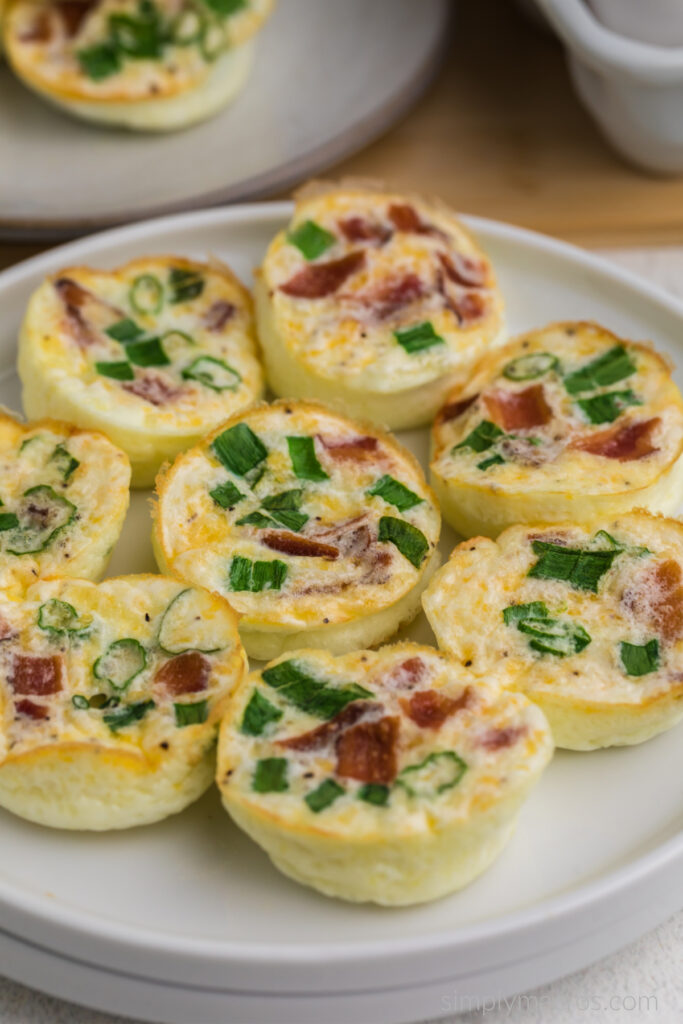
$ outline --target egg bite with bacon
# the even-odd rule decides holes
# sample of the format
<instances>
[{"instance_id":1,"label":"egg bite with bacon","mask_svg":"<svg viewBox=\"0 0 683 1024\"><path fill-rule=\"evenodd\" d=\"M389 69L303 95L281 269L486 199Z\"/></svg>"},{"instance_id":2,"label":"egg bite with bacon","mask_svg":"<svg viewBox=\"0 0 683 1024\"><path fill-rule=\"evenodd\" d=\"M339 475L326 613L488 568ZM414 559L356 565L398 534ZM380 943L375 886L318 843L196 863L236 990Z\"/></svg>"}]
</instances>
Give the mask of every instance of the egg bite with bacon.
<instances>
[{"instance_id":1,"label":"egg bite with bacon","mask_svg":"<svg viewBox=\"0 0 683 1024\"><path fill-rule=\"evenodd\" d=\"M206 264L177 257L147 257L108 272L75 266L50 276L31 297L20 334L18 369L22 381L24 409L30 417L46 413L105 433L131 458L133 487L150 487L161 463L197 441L206 432L260 396L264 382L254 340L250 295L228 268L218 263Z\"/></svg>"},{"instance_id":2,"label":"egg bite with bacon","mask_svg":"<svg viewBox=\"0 0 683 1024\"><path fill-rule=\"evenodd\" d=\"M235 823L266 851L277 868L295 880L329 895L358 902L403 906L441 897L470 883L498 856L513 830L520 807L552 757L553 743L542 712L523 696L472 679L468 673L435 649L414 644L398 644L375 651L361 651L335 658L325 651L299 650L246 677L220 727L217 779L225 807Z\"/></svg>"},{"instance_id":3,"label":"egg bite with bacon","mask_svg":"<svg viewBox=\"0 0 683 1024\"><path fill-rule=\"evenodd\" d=\"M258 329L270 385L276 394L287 397L319 399L352 416L369 417L377 424L398 430L431 422L452 386L466 379L475 361L502 338L503 304L489 259L452 212L439 202L352 186L338 186L299 199L289 225L275 237L256 276L255 291Z\"/></svg>"},{"instance_id":4,"label":"egg bite with bacon","mask_svg":"<svg viewBox=\"0 0 683 1024\"><path fill-rule=\"evenodd\" d=\"M159 568L225 596L240 615L241 636L250 657L269 658L302 645L322 647L336 653L384 641L419 611L420 594L437 565L440 515L418 462L389 435L313 403L280 401L270 405L262 404L232 418L160 473L157 483L158 500L155 511L154 544Z\"/></svg>"},{"instance_id":5,"label":"egg bite with bacon","mask_svg":"<svg viewBox=\"0 0 683 1024\"><path fill-rule=\"evenodd\" d=\"M639 743L665 730L683 718L683 523L644 512L637 512L587 525L553 524L511 527L494 540L479 536L461 543L424 593L423 605L440 647L477 675L486 678L491 672L538 704L548 717L557 746L580 750Z\"/></svg>"},{"instance_id":6,"label":"egg bite with bacon","mask_svg":"<svg viewBox=\"0 0 683 1024\"><path fill-rule=\"evenodd\" d=\"M130 465L127 456L100 433L81 429L53 420L43 420L25 424L0 411L0 590L16 597L39 577L63 575L97 579L104 573L111 551L119 536L129 503Z\"/></svg>"},{"instance_id":7,"label":"egg bite with bacon","mask_svg":"<svg viewBox=\"0 0 683 1024\"><path fill-rule=\"evenodd\" d=\"M42 97L72 115L101 124L148 131L175 130L208 118L231 101L244 86L252 63L253 39L272 10L273 0L14 0L4 19L4 45L9 62L21 80Z\"/></svg>"},{"instance_id":8,"label":"egg bite with bacon","mask_svg":"<svg viewBox=\"0 0 683 1024\"><path fill-rule=\"evenodd\" d=\"M231 607L218 596L158 575L112 578L99 585L81 580L57 579L35 583L19 602L0 594L0 806L29 820L58 828L96 830L125 828L157 821L182 810L210 786L215 768L214 748L218 722L247 665Z\"/></svg>"},{"instance_id":9,"label":"egg bite with bacon","mask_svg":"<svg viewBox=\"0 0 683 1024\"><path fill-rule=\"evenodd\" d=\"M594 323L569 321L533 331L484 358L467 386L454 390L437 417L432 432L431 482L441 502L444 518L464 537L480 533L493 536L514 523L569 521L579 523L617 515L637 507L670 515L683 499L683 400L665 359L648 346L626 341Z\"/></svg>"}]
</instances>

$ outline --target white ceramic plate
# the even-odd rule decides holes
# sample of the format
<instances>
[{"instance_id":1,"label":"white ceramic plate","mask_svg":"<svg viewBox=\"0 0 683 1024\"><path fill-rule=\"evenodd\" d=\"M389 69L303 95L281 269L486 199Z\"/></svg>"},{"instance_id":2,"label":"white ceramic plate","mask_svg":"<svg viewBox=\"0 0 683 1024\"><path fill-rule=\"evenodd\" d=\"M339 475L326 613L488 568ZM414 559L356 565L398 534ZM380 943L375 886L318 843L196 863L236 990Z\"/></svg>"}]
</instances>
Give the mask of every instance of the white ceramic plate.
<instances>
[{"instance_id":1,"label":"white ceramic plate","mask_svg":"<svg viewBox=\"0 0 683 1024\"><path fill-rule=\"evenodd\" d=\"M417 100L439 67L451 6L447 0L342 0L280 0L274 15L256 41L256 57L250 80L235 104L205 123L180 132L161 136L100 128L68 117L29 92L0 61L0 237L65 238L110 225L189 208L254 198L282 190L343 158L383 132Z\"/></svg>"},{"instance_id":2,"label":"white ceramic plate","mask_svg":"<svg viewBox=\"0 0 683 1024\"><path fill-rule=\"evenodd\" d=\"M46 830L0 812L0 971L55 994L118 1012L180 1024L320 1022L346 1024L351 1019L379 1023L431 1018L465 1008L472 997L501 997L571 971L627 942L683 903L683 747L680 727L639 747L584 754L559 753L524 810L517 833L499 861L467 890L441 901L412 909L389 910L334 902L284 879L250 841L231 825L214 792L181 815L154 826L117 834L70 834ZM508 226L472 219L471 224L498 269L513 332L559 318L596 318L630 338L649 338L683 365L683 305L620 270L564 244ZM262 204L183 215L91 237L38 257L0 275L0 401L18 409L19 395L13 368L16 334L26 299L45 273L75 261L107 266L153 251L222 257L247 281L271 237L289 216L289 204ZM153 569L146 494L137 494L110 569L114 573ZM425 459L425 431L402 436ZM410 634L428 641L429 631L423 618ZM455 539L446 535L446 554Z\"/></svg>"}]
</instances>

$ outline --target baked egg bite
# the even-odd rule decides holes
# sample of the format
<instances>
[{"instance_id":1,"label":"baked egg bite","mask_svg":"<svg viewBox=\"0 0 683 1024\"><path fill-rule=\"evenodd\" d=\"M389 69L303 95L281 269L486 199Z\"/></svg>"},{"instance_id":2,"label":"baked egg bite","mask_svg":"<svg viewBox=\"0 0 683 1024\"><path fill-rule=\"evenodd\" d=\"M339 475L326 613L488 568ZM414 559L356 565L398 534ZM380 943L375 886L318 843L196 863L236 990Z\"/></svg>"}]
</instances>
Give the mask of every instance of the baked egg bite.
<instances>
[{"instance_id":1,"label":"baked egg bite","mask_svg":"<svg viewBox=\"0 0 683 1024\"><path fill-rule=\"evenodd\" d=\"M507 684L527 695L545 711L558 746L579 750L639 743L669 728L683 717L683 523L636 511L611 521L586 525L512 526L495 541L478 536L459 545L423 595L424 608L440 646L479 677L497 673Z\"/></svg>"},{"instance_id":2,"label":"baked egg bite","mask_svg":"<svg viewBox=\"0 0 683 1024\"><path fill-rule=\"evenodd\" d=\"M129 504L130 465L127 456L100 433L78 429L68 424L46 419L24 425L0 410L0 590L17 597L39 577L59 575L97 579L104 573L111 551L118 539Z\"/></svg>"},{"instance_id":3,"label":"baked egg bite","mask_svg":"<svg viewBox=\"0 0 683 1024\"><path fill-rule=\"evenodd\" d=\"M255 293L258 329L270 385L278 396L319 399L352 416L370 417L376 424L398 430L431 422L450 388L467 376L475 361L502 336L503 304L489 260L450 210L438 202L352 187L338 187L298 201L290 225L275 237L256 276Z\"/></svg>"},{"instance_id":4,"label":"baked egg bite","mask_svg":"<svg viewBox=\"0 0 683 1024\"><path fill-rule=\"evenodd\" d=\"M28 416L47 414L105 432L131 458L133 487L150 487L161 463L197 441L207 431L260 396L263 385L262 371L256 353L249 293L226 267L174 257L149 257L108 272L81 267L69 268L49 277L31 297L20 335L18 369L23 386L23 405Z\"/></svg>"},{"instance_id":5,"label":"baked egg bite","mask_svg":"<svg viewBox=\"0 0 683 1024\"><path fill-rule=\"evenodd\" d=\"M241 638L250 657L266 659L303 645L325 648L335 654L384 641L418 613L422 590L438 564L439 512L418 462L390 436L313 403L281 401L259 405L231 419L165 469L157 480L158 501L155 512L154 543L159 568L225 596L240 615Z\"/></svg>"},{"instance_id":6,"label":"baked egg bite","mask_svg":"<svg viewBox=\"0 0 683 1024\"><path fill-rule=\"evenodd\" d=\"M567 521L578 522L619 515L637 506L665 514L675 511L683 496L683 399L671 376L671 366L649 346L625 341L595 323L568 321L531 332L484 358L469 383L453 391L433 424L431 482L441 502L444 518L465 538L480 533L493 536L514 523Z\"/></svg>"},{"instance_id":7,"label":"baked egg bite","mask_svg":"<svg viewBox=\"0 0 683 1024\"><path fill-rule=\"evenodd\" d=\"M220 726L217 780L227 812L287 876L331 896L359 902L404 906L441 897L468 884L493 862L513 831L520 806L552 757L553 743L543 713L522 695L476 681L455 663L431 648L410 643L335 657L324 651L305 649L273 662L245 679Z\"/></svg>"},{"instance_id":8,"label":"baked egg bite","mask_svg":"<svg viewBox=\"0 0 683 1024\"><path fill-rule=\"evenodd\" d=\"M220 597L161 576L142 575L112 578L99 585L81 580L57 579L35 583L22 601L12 601L0 593L0 806L36 823L60 828L94 830L125 828L154 822L182 810L209 788L214 772L217 725L231 693L247 668L232 609Z\"/></svg>"},{"instance_id":9,"label":"baked egg bite","mask_svg":"<svg viewBox=\"0 0 683 1024\"><path fill-rule=\"evenodd\" d=\"M24 84L68 113L98 123L148 131L176 130L211 116L235 97L245 83L252 63L252 39L272 10L274 0L14 0L4 18L4 47L12 67Z\"/></svg>"}]
</instances>

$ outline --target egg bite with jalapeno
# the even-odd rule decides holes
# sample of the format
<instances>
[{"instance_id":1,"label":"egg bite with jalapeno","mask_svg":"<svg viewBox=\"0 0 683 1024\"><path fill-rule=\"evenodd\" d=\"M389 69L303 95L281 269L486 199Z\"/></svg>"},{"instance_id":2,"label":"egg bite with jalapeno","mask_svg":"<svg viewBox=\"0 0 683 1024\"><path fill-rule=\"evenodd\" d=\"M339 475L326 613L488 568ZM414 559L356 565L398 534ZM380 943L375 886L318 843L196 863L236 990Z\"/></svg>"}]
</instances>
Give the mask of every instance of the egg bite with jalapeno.
<instances>
[{"instance_id":1,"label":"egg bite with jalapeno","mask_svg":"<svg viewBox=\"0 0 683 1024\"><path fill-rule=\"evenodd\" d=\"M677 520L637 512L587 525L553 524L511 527L494 540L478 536L459 545L423 595L423 605L440 647L478 676L487 678L491 672L538 704L547 715L557 746L580 750L639 743L675 725L683 716L683 524Z\"/></svg>"},{"instance_id":2,"label":"egg bite with jalapeno","mask_svg":"<svg viewBox=\"0 0 683 1024\"><path fill-rule=\"evenodd\" d=\"M131 458L133 487L150 486L161 463L197 441L206 432L260 396L264 381L254 342L250 295L225 265L206 264L177 257L147 257L108 272L84 267L68 268L49 277L31 297L20 334L18 369L22 382L24 408L29 416L47 414L105 432Z\"/></svg>"},{"instance_id":3,"label":"egg bite with jalapeno","mask_svg":"<svg viewBox=\"0 0 683 1024\"><path fill-rule=\"evenodd\" d=\"M503 304L489 259L451 211L436 201L357 187L339 185L299 200L289 225L275 237L256 276L255 292L258 329L270 385L276 394L287 397L319 399L352 416L370 417L376 424L398 430L431 422L450 389L465 379L477 359L502 338Z\"/></svg>"},{"instance_id":4,"label":"egg bite with jalapeno","mask_svg":"<svg viewBox=\"0 0 683 1024\"><path fill-rule=\"evenodd\" d=\"M671 365L648 345L625 341L594 322L567 322L532 331L484 358L467 385L453 391L435 421L432 436L431 481L441 503L445 519L464 537L480 533L493 536L516 522L585 522L639 508L670 515L683 499L683 399L671 376Z\"/></svg>"},{"instance_id":5,"label":"egg bite with jalapeno","mask_svg":"<svg viewBox=\"0 0 683 1024\"><path fill-rule=\"evenodd\" d=\"M130 465L127 456L101 433L84 430L53 420L40 420L26 425L0 411L0 590L16 597L39 577L63 575L97 579L104 573L111 551L118 539L129 504Z\"/></svg>"},{"instance_id":6,"label":"egg bite with jalapeno","mask_svg":"<svg viewBox=\"0 0 683 1024\"><path fill-rule=\"evenodd\" d=\"M266 851L277 868L295 880L329 895L358 902L403 906L441 897L470 883L497 857L514 829L519 809L552 757L553 743L543 713L522 695L511 693L494 684L478 682L455 663L430 647L402 643L375 651L360 651L336 658L323 651L299 650L246 677L220 727L217 780L225 807L235 823Z\"/></svg>"},{"instance_id":7,"label":"egg bite with jalapeno","mask_svg":"<svg viewBox=\"0 0 683 1024\"><path fill-rule=\"evenodd\" d=\"M272 10L274 0L14 0L4 18L4 45L9 62L20 79L40 96L74 116L106 125L149 131L175 130L208 118L231 101L244 86L251 67L254 37Z\"/></svg>"},{"instance_id":8,"label":"egg bite with jalapeno","mask_svg":"<svg viewBox=\"0 0 683 1024\"><path fill-rule=\"evenodd\" d=\"M35 583L20 602L0 594L0 806L34 822L59 828L97 830L125 828L154 822L178 812L199 797L211 783L215 768L214 749L218 722L247 665L238 636L234 612L222 598L161 576L143 575L112 578L99 585L81 580L57 579Z\"/></svg>"},{"instance_id":9,"label":"egg bite with jalapeno","mask_svg":"<svg viewBox=\"0 0 683 1024\"><path fill-rule=\"evenodd\" d=\"M231 419L161 472L157 482L158 500L154 515L154 545L160 569L224 595L240 615L240 632L249 656L266 659L302 645L322 647L336 653L382 642L418 613L422 590L438 564L439 512L418 462L389 435L313 403L281 401L259 405Z\"/></svg>"}]
</instances>

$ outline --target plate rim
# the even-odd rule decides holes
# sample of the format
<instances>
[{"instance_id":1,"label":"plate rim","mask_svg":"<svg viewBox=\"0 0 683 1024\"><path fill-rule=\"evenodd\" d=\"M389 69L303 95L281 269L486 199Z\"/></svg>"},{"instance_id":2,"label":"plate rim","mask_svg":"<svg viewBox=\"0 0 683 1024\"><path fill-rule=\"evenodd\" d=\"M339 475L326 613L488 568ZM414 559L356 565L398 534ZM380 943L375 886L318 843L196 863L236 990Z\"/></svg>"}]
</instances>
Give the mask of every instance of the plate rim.
<instances>
[{"instance_id":1,"label":"plate rim","mask_svg":"<svg viewBox=\"0 0 683 1024\"><path fill-rule=\"evenodd\" d=\"M279 968L335 962L348 967L355 962L382 961L401 955L455 952L476 945L533 932L552 918L557 926L564 919L608 905L626 891L641 886L678 862L683 869L683 830L622 865L557 895L489 920L424 934L320 945L312 943L285 944L209 939L176 935L136 927L54 904L48 898L16 889L0 876L0 906L11 908L35 924L46 923L67 929L73 937L95 938L131 950L230 964L234 967L270 964ZM107 249L142 240L147 233L190 230L271 221L275 231L294 209L292 201L275 201L189 211L99 232L51 249L0 272L0 302L4 289L23 284L30 287L34 280L71 258L84 259L105 255ZM501 240L559 256L584 267L658 305L667 314L683 318L683 300L605 258L558 239L508 223L475 216L461 215L465 224L486 243L488 239Z\"/></svg>"}]
</instances>

